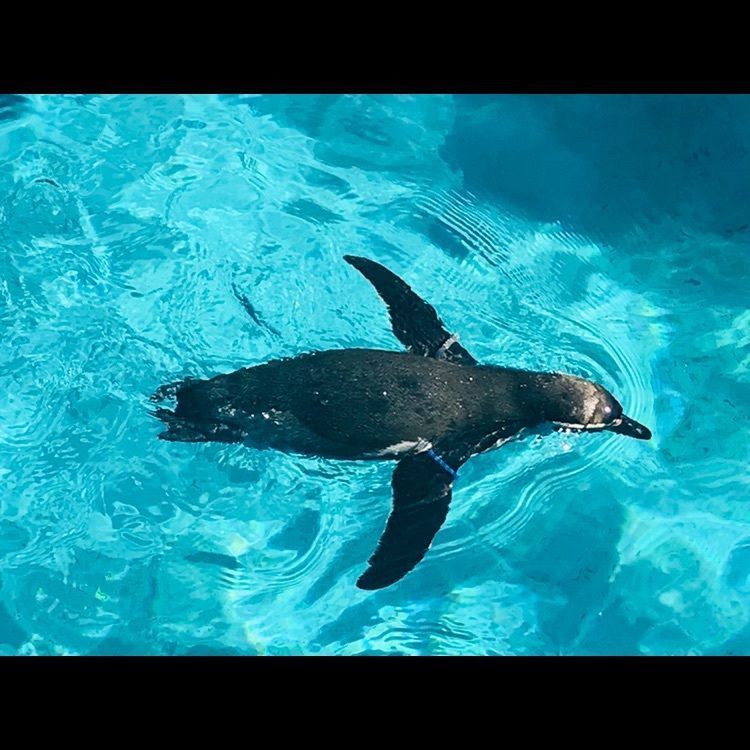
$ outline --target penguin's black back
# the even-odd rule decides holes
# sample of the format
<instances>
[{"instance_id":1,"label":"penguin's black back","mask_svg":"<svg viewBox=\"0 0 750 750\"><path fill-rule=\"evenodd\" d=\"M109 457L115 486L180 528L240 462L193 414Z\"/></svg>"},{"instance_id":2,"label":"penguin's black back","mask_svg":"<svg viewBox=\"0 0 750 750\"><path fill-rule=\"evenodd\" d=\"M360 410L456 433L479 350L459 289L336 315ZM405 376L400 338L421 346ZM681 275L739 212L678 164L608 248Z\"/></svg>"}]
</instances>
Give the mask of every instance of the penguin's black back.
<instances>
[{"instance_id":1,"label":"penguin's black back","mask_svg":"<svg viewBox=\"0 0 750 750\"><path fill-rule=\"evenodd\" d=\"M324 440L347 447L346 453L354 455L379 451L404 441L428 440L447 433L488 432L505 415L510 420L527 422L535 417L517 401L523 395L513 374L523 372L489 367L463 366L407 353L366 349L348 349L318 352L270 362L203 381L190 381L179 390L176 415L182 418L220 421L240 425L261 419L287 428L288 432L310 431Z\"/></svg>"}]
</instances>

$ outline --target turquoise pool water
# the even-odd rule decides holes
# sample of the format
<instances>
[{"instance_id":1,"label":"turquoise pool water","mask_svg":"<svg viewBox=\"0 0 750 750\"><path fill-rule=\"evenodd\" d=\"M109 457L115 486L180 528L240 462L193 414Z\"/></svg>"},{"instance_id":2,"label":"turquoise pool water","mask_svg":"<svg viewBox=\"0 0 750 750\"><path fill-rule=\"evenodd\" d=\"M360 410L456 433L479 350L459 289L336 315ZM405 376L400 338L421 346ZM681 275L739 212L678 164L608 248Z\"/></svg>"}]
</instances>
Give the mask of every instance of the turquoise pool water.
<instances>
[{"instance_id":1,"label":"turquoise pool water","mask_svg":"<svg viewBox=\"0 0 750 750\"><path fill-rule=\"evenodd\" d=\"M747 97L575 96L5 96L0 97L0 654L705 654L750 653L750 508L748 398L750 387L750 195L750 102ZM160 426L148 413L148 397L157 385L187 375L205 377L309 350L357 346L398 348L382 304L367 283L341 259L346 252L367 256L390 266L431 302L472 353L483 362L570 372L597 380L614 392L628 413L655 432L649 443L604 433L527 439L475 458L463 467L447 522L424 561L402 582L373 594L353 586L381 532L390 505L390 463L341 463L225 445L166 443L155 439Z\"/></svg>"}]
</instances>

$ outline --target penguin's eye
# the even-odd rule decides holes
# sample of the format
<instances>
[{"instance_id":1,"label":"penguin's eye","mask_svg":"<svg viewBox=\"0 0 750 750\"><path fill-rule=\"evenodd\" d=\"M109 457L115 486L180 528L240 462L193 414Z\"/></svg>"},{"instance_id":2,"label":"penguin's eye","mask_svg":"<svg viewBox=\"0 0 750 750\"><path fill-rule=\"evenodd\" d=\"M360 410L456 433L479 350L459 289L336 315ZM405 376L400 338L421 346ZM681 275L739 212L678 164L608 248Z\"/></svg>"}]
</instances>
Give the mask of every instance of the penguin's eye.
<instances>
[{"instance_id":1,"label":"penguin's eye","mask_svg":"<svg viewBox=\"0 0 750 750\"><path fill-rule=\"evenodd\" d=\"M604 415L604 419L608 421L613 421L619 418L622 414L622 406L621 408L617 402L613 404L605 404L603 408Z\"/></svg>"}]
</instances>

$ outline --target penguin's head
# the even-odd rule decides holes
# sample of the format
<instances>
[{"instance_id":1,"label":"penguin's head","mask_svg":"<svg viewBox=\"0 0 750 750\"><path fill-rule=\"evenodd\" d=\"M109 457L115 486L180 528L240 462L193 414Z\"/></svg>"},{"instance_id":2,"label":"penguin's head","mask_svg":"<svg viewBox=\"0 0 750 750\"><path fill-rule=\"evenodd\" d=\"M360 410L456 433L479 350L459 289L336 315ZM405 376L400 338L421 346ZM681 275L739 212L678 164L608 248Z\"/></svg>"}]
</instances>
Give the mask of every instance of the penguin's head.
<instances>
[{"instance_id":1,"label":"penguin's head","mask_svg":"<svg viewBox=\"0 0 750 750\"><path fill-rule=\"evenodd\" d=\"M560 376L555 388L556 403L554 418L550 420L558 426L578 432L593 432L606 430L626 435L634 438L647 440L652 437L651 431L645 426L626 416L620 404L610 392L596 383L572 376Z\"/></svg>"}]
</instances>

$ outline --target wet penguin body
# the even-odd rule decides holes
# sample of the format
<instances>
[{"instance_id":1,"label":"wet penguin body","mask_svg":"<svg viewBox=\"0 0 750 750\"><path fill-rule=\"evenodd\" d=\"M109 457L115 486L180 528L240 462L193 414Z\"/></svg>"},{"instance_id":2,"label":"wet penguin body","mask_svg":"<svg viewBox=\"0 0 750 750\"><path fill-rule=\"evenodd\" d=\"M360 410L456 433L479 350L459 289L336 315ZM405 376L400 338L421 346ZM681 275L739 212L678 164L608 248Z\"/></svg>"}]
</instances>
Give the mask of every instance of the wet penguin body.
<instances>
[{"instance_id":1,"label":"wet penguin body","mask_svg":"<svg viewBox=\"0 0 750 750\"><path fill-rule=\"evenodd\" d=\"M377 548L357 586L368 589L382 588L400 579L421 560L446 517L457 470L470 456L503 444L524 429L538 429L550 423L587 431L609 430L647 439L650 431L623 415L619 403L603 387L575 376L480 365L446 330L433 308L416 295L402 280L375 262L347 255L345 259L371 281L388 307L394 332L410 352L357 349L323 351L275 361L205 380L188 380L160 387L152 399L177 398L175 410L158 409L155 413L169 428L159 436L165 440L237 442L327 458L360 460L393 459L399 461L393 475L393 508Z\"/></svg>"}]
</instances>

